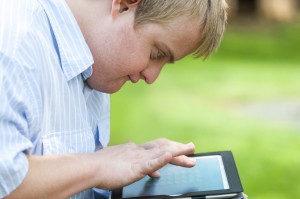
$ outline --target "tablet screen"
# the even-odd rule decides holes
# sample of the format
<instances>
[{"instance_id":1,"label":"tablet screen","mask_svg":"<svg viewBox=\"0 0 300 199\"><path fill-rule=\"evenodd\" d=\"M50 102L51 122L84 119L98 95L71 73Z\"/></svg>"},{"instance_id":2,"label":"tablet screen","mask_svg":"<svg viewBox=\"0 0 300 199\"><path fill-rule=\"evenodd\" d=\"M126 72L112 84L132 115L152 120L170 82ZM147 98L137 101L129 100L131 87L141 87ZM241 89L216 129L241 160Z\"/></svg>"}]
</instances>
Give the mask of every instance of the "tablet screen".
<instances>
[{"instance_id":1,"label":"tablet screen","mask_svg":"<svg viewBox=\"0 0 300 199\"><path fill-rule=\"evenodd\" d=\"M195 157L197 164L192 168L185 168L169 164L159 170L161 177L157 178L151 178L147 176L140 180L130 185L123 188L122 198L125 198L147 196L160 195L165 195L174 196L192 192L211 191L229 189L229 186L225 171L224 166L221 155L214 155L212 156L205 156Z\"/></svg>"}]
</instances>

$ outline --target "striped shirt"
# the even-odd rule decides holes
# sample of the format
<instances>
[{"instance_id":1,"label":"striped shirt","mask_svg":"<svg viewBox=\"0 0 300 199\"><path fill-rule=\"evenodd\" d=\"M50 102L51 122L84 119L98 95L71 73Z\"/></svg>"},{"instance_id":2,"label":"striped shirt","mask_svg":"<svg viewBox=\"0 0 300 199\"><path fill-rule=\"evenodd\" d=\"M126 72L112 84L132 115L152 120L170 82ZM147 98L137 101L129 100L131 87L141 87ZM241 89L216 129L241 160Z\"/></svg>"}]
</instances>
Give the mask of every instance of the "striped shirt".
<instances>
[{"instance_id":1,"label":"striped shirt","mask_svg":"<svg viewBox=\"0 0 300 199\"><path fill-rule=\"evenodd\" d=\"M86 85L85 81L92 73L93 58L75 19L64 0L0 0L0 198L5 197L20 185L28 170L28 161L24 153L39 155L93 152L99 148L107 146L109 141L110 121L109 95L93 90ZM87 190L72 197L73 198L94 198L93 190Z\"/></svg>"}]
</instances>

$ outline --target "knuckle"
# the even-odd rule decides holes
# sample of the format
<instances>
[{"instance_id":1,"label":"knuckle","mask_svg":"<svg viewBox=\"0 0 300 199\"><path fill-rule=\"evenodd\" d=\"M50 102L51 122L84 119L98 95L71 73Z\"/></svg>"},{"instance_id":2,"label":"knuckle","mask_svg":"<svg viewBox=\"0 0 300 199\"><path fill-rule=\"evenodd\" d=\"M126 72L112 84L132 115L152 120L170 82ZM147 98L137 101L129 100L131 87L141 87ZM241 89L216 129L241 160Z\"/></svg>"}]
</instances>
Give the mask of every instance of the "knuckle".
<instances>
[{"instance_id":1,"label":"knuckle","mask_svg":"<svg viewBox=\"0 0 300 199\"><path fill-rule=\"evenodd\" d=\"M126 143L126 147L127 146L131 148L136 148L137 146L137 144L133 143L135 142L129 141Z\"/></svg>"},{"instance_id":2,"label":"knuckle","mask_svg":"<svg viewBox=\"0 0 300 199\"><path fill-rule=\"evenodd\" d=\"M167 142L169 140L165 138L159 138L159 141L162 142Z\"/></svg>"},{"instance_id":3,"label":"knuckle","mask_svg":"<svg viewBox=\"0 0 300 199\"><path fill-rule=\"evenodd\" d=\"M157 157L164 153L165 151L163 146L158 146L160 147L155 148L153 152L156 156Z\"/></svg>"},{"instance_id":4,"label":"knuckle","mask_svg":"<svg viewBox=\"0 0 300 199\"><path fill-rule=\"evenodd\" d=\"M131 164L130 166L131 172L128 174L134 179L142 177L144 175L145 175L142 169L140 167L139 168L137 164Z\"/></svg>"},{"instance_id":5,"label":"knuckle","mask_svg":"<svg viewBox=\"0 0 300 199\"><path fill-rule=\"evenodd\" d=\"M168 139L164 138L159 138L158 140L157 138L157 143L161 145L163 145L168 143Z\"/></svg>"},{"instance_id":6,"label":"knuckle","mask_svg":"<svg viewBox=\"0 0 300 199\"><path fill-rule=\"evenodd\" d=\"M151 173L153 169L153 165L152 161L147 161L147 168L148 174L150 171Z\"/></svg>"}]
</instances>

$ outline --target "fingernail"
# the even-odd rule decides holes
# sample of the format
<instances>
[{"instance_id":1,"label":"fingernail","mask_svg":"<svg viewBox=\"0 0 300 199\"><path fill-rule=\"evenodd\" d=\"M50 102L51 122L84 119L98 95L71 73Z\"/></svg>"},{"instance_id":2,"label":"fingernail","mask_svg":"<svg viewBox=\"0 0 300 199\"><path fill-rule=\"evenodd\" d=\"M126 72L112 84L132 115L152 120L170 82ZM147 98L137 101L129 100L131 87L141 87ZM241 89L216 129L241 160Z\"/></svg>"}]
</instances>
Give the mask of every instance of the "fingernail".
<instances>
[{"instance_id":1,"label":"fingernail","mask_svg":"<svg viewBox=\"0 0 300 199\"><path fill-rule=\"evenodd\" d=\"M195 147L194 146L193 142L191 142L187 144L187 146L191 147Z\"/></svg>"},{"instance_id":2,"label":"fingernail","mask_svg":"<svg viewBox=\"0 0 300 199\"><path fill-rule=\"evenodd\" d=\"M190 162L195 163L196 163L196 159L192 158L189 158Z\"/></svg>"}]
</instances>

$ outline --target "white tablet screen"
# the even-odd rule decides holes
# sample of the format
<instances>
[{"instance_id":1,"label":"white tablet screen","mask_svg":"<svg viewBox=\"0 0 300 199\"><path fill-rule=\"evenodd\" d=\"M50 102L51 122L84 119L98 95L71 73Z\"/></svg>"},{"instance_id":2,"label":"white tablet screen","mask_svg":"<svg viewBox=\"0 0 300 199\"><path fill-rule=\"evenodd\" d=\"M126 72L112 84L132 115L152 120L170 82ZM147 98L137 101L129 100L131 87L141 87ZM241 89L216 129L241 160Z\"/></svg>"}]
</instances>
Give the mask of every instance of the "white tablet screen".
<instances>
[{"instance_id":1,"label":"white tablet screen","mask_svg":"<svg viewBox=\"0 0 300 199\"><path fill-rule=\"evenodd\" d=\"M180 195L185 193L207 191L211 191L229 189L229 186L225 171L223 162L222 157L218 155L208 156L195 157L197 162L195 167L191 168L185 168L169 164L159 170L161 177L157 178L151 178L147 176L142 179L141 180L123 188L122 198L136 197L156 195Z\"/></svg>"}]
</instances>

